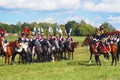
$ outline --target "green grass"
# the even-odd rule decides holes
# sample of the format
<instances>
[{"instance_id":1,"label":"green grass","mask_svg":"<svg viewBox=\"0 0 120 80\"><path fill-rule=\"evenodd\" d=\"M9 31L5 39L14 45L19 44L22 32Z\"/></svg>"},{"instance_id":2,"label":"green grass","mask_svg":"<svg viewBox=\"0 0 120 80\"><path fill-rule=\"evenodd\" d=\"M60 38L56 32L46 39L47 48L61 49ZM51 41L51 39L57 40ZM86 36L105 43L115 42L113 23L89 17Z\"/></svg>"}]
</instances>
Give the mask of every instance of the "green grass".
<instances>
[{"instance_id":1,"label":"green grass","mask_svg":"<svg viewBox=\"0 0 120 80\"><path fill-rule=\"evenodd\" d=\"M54 62L36 63L29 64L25 65L21 64L20 65L16 64L15 66L13 65L5 65L4 63L4 59L2 58L0 58L0 80L120 80L119 72L120 72L120 65L119 62L117 66L110 66L111 62L111 58L108 63L104 62L103 56L100 56L101 61L102 65L103 66L96 66L95 62L94 61L94 56L93 59L92 64L88 64L89 56L89 51L84 47L78 46L80 47L76 48L74 55L74 60L65 60ZM79 41L81 45L82 40L83 42L84 37L73 37L75 41ZM17 62L17 57L16 60Z\"/></svg>"}]
</instances>

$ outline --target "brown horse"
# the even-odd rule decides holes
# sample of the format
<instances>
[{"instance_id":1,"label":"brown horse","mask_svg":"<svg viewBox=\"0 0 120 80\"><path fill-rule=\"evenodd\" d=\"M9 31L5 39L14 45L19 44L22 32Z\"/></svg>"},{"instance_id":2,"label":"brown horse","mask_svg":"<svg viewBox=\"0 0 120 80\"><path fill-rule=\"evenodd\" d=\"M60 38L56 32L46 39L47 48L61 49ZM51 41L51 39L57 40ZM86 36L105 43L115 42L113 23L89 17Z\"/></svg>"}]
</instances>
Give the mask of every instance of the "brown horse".
<instances>
[{"instance_id":1,"label":"brown horse","mask_svg":"<svg viewBox=\"0 0 120 80\"><path fill-rule=\"evenodd\" d=\"M96 54L98 54L97 47L98 44L94 44L93 41L94 40L90 37L86 37L81 46L89 46L90 54L90 58L89 63L91 63L93 53L95 56L95 58L97 65L101 65L100 58L99 60L99 55Z\"/></svg>"},{"instance_id":2,"label":"brown horse","mask_svg":"<svg viewBox=\"0 0 120 80\"><path fill-rule=\"evenodd\" d=\"M9 44L4 47L5 49L4 48L5 56L5 64L6 64L8 60L8 64L10 64L10 57L15 49L16 48L20 48L20 45L17 40L16 41L12 41L8 43Z\"/></svg>"},{"instance_id":3,"label":"brown horse","mask_svg":"<svg viewBox=\"0 0 120 80\"><path fill-rule=\"evenodd\" d=\"M93 43L93 39L91 37L87 37L87 39L86 37L81 46L90 46L89 51L90 49L90 59L89 63L91 63L92 58L92 54L96 55L95 56L95 59L97 64L101 65L99 57L100 56L96 54L99 53L97 51L97 47L98 43L97 45ZM108 56L108 53L110 52L112 56L112 63L111 64L112 66L115 60L115 66L117 63L117 45L115 43L113 44L108 45L110 46L110 50L108 51L107 50L100 53L104 53L103 54ZM106 48L105 47L105 49L106 49Z\"/></svg>"},{"instance_id":4,"label":"brown horse","mask_svg":"<svg viewBox=\"0 0 120 80\"><path fill-rule=\"evenodd\" d=\"M69 60L72 54L72 61L73 59L73 54L75 49L75 47L76 49L79 44L79 42L70 42L72 43L67 42L64 44L65 52L64 50L65 54L65 59L66 57L66 51L68 54L68 56Z\"/></svg>"},{"instance_id":5,"label":"brown horse","mask_svg":"<svg viewBox=\"0 0 120 80\"><path fill-rule=\"evenodd\" d=\"M117 52L118 48L116 43L112 44L110 44L111 48L112 61L111 65L115 64L114 63L114 61L116 66L117 64L117 55L118 57Z\"/></svg>"},{"instance_id":6,"label":"brown horse","mask_svg":"<svg viewBox=\"0 0 120 80\"><path fill-rule=\"evenodd\" d=\"M90 49L90 54L89 65L91 63L92 59L93 52L94 53L96 53L96 51L94 52L93 50L95 49L92 49L93 40L91 36L87 37L86 37L84 41L83 41L81 46L88 46L89 51ZM97 50L97 49L96 48L96 50Z\"/></svg>"}]
</instances>

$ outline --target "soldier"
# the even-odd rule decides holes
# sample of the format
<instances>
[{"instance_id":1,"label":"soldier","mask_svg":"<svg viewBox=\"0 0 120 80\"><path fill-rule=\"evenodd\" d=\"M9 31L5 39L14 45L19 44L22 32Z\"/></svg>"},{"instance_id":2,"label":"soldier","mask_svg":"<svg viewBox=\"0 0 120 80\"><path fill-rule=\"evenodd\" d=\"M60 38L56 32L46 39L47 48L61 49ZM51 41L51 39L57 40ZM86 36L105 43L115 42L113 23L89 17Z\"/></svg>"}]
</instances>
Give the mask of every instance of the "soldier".
<instances>
[{"instance_id":1,"label":"soldier","mask_svg":"<svg viewBox=\"0 0 120 80\"><path fill-rule=\"evenodd\" d=\"M19 44L20 43L23 42L24 44L25 40L25 36L24 32L22 32L18 39Z\"/></svg>"},{"instance_id":2,"label":"soldier","mask_svg":"<svg viewBox=\"0 0 120 80\"><path fill-rule=\"evenodd\" d=\"M50 33L48 37L49 42L50 41L56 39L54 38L52 33Z\"/></svg>"},{"instance_id":3,"label":"soldier","mask_svg":"<svg viewBox=\"0 0 120 80\"><path fill-rule=\"evenodd\" d=\"M44 41L45 37L44 39L44 34L42 32L41 35L40 42Z\"/></svg>"},{"instance_id":4,"label":"soldier","mask_svg":"<svg viewBox=\"0 0 120 80\"><path fill-rule=\"evenodd\" d=\"M70 41L69 42L73 41L72 36L71 38L70 33L68 33L68 35L66 39L66 41Z\"/></svg>"},{"instance_id":5,"label":"soldier","mask_svg":"<svg viewBox=\"0 0 120 80\"><path fill-rule=\"evenodd\" d=\"M59 39L60 41L64 41L64 38L62 37L62 33L59 34Z\"/></svg>"},{"instance_id":6,"label":"soldier","mask_svg":"<svg viewBox=\"0 0 120 80\"><path fill-rule=\"evenodd\" d=\"M106 35L104 27L101 26L100 29L101 34L100 35L99 40L101 40L106 37Z\"/></svg>"},{"instance_id":7,"label":"soldier","mask_svg":"<svg viewBox=\"0 0 120 80\"><path fill-rule=\"evenodd\" d=\"M2 55L3 58L5 55L4 51L6 50L4 50L5 48L8 44L8 42L5 37L5 32L4 28L1 28L0 31L1 38L3 42L2 41L3 48L2 52L3 51L1 55Z\"/></svg>"},{"instance_id":8,"label":"soldier","mask_svg":"<svg viewBox=\"0 0 120 80\"><path fill-rule=\"evenodd\" d=\"M6 44L8 42L5 37L5 32L4 28L1 28L0 32L1 36L1 40L2 39L4 44Z\"/></svg>"},{"instance_id":9,"label":"soldier","mask_svg":"<svg viewBox=\"0 0 120 80\"><path fill-rule=\"evenodd\" d=\"M57 33L56 37L56 41L59 42L59 35Z\"/></svg>"}]
</instances>

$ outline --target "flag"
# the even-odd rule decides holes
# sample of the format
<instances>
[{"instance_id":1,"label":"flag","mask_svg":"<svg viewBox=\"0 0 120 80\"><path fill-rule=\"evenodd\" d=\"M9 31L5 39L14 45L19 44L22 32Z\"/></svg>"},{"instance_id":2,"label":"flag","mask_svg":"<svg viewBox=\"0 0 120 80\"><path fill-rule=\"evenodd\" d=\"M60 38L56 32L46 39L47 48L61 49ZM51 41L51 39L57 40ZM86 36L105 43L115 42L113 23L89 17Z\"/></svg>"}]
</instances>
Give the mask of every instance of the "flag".
<instances>
[{"instance_id":1,"label":"flag","mask_svg":"<svg viewBox=\"0 0 120 80\"><path fill-rule=\"evenodd\" d=\"M70 34L72 31L72 27L69 32Z\"/></svg>"},{"instance_id":2,"label":"flag","mask_svg":"<svg viewBox=\"0 0 120 80\"><path fill-rule=\"evenodd\" d=\"M57 25L56 30L56 31L62 34L62 30L59 25L58 27Z\"/></svg>"},{"instance_id":3,"label":"flag","mask_svg":"<svg viewBox=\"0 0 120 80\"><path fill-rule=\"evenodd\" d=\"M44 34L44 31L42 27L41 28L41 34Z\"/></svg>"},{"instance_id":4,"label":"flag","mask_svg":"<svg viewBox=\"0 0 120 80\"><path fill-rule=\"evenodd\" d=\"M38 32L40 32L40 27L38 25Z\"/></svg>"},{"instance_id":5,"label":"flag","mask_svg":"<svg viewBox=\"0 0 120 80\"><path fill-rule=\"evenodd\" d=\"M48 31L53 34L53 30L52 26L50 26Z\"/></svg>"}]
</instances>

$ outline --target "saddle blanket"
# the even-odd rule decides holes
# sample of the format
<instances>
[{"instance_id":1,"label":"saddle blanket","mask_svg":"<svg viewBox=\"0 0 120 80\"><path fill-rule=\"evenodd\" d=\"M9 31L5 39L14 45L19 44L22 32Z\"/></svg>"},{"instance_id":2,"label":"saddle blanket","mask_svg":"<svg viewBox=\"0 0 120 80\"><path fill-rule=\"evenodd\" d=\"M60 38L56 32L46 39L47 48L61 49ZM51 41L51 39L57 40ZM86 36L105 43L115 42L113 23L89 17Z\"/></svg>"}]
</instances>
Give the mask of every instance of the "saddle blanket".
<instances>
[{"instance_id":1,"label":"saddle blanket","mask_svg":"<svg viewBox=\"0 0 120 80\"><path fill-rule=\"evenodd\" d=\"M104 52L109 52L110 51L110 47L108 45L107 47L103 45L101 47L101 51Z\"/></svg>"}]
</instances>

